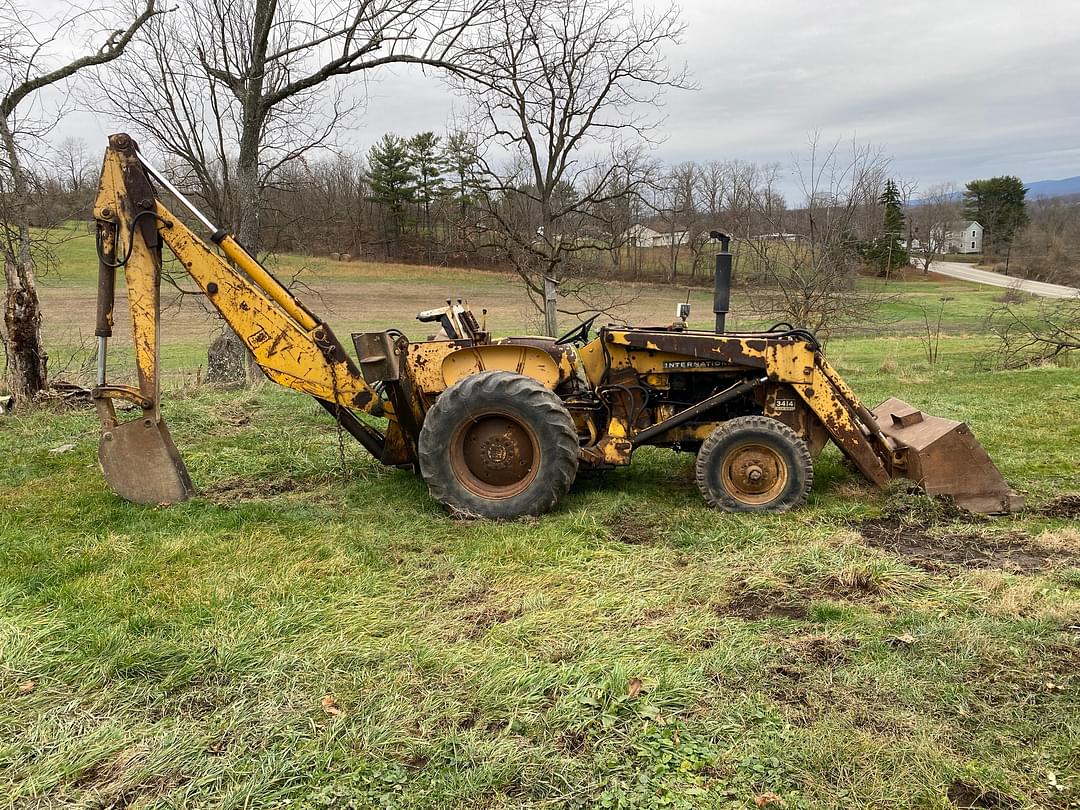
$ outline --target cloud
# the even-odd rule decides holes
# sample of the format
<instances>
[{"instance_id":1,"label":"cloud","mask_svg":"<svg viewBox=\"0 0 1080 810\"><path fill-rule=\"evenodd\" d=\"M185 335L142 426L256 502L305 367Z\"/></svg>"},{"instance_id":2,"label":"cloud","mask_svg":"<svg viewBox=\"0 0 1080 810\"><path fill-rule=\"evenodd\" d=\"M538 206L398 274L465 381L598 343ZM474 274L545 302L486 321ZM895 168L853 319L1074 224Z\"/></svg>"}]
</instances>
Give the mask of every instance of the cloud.
<instances>
[{"instance_id":1,"label":"cloud","mask_svg":"<svg viewBox=\"0 0 1080 810\"><path fill-rule=\"evenodd\" d=\"M778 0L741 6L690 0L683 5L688 26L684 44L673 50L672 57L684 59L702 87L697 93L672 97L667 109L669 139L661 152L677 160L711 157L788 162L804 146L807 132L820 130L827 138L856 136L886 147L898 173L930 183L1004 173L1018 174L1032 180L1080 173L1076 149L1080 117L1080 5L1059 0L1023 3L1001 0L973 3L954 0L914 0L890 6L847 0L809 2Z\"/></svg>"}]
</instances>

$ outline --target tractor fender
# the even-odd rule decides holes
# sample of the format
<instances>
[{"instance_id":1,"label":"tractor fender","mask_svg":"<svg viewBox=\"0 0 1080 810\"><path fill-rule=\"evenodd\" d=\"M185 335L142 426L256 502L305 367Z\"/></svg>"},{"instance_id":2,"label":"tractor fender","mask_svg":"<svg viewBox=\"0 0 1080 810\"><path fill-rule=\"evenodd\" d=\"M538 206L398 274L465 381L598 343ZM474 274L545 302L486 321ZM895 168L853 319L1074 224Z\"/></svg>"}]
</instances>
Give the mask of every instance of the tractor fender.
<instances>
[{"instance_id":1,"label":"tractor fender","mask_svg":"<svg viewBox=\"0 0 1080 810\"><path fill-rule=\"evenodd\" d=\"M552 390L571 378L574 372L576 358L572 348L564 346L546 345L535 345L544 339L529 338L529 344L514 342L521 339L507 338L490 344L460 348L449 353L442 359L440 379L430 381L440 386L438 390L444 390L468 376L487 371L506 371L531 377Z\"/></svg>"}]
</instances>

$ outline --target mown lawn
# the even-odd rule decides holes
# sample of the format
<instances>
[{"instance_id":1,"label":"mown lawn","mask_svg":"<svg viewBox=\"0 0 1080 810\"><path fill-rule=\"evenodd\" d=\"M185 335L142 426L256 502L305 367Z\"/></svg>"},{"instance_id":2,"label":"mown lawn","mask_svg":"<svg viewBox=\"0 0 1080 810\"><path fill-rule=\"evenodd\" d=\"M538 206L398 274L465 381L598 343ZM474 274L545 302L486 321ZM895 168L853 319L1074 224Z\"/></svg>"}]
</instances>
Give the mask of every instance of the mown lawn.
<instances>
[{"instance_id":1,"label":"mown lawn","mask_svg":"<svg viewBox=\"0 0 1080 810\"><path fill-rule=\"evenodd\" d=\"M539 519L502 524L450 520L410 474L377 466L308 400L267 385L235 394L189 384L168 393L165 412L202 495L179 507L152 509L126 504L108 492L94 463L98 430L92 411L0 416L0 797L11 807L876 807L1077 807L1080 798L1080 502L1062 497L1080 490L1080 369L992 370L973 315L992 294L947 284L961 316L945 330L939 364L929 366L916 332L833 341L832 360L870 404L895 393L929 411L966 420L1031 507L1019 516L982 521L898 490L883 496L861 483L833 451L821 456L809 505L783 516L735 516L708 511L691 481L692 457L646 449L629 470L581 480L557 512ZM169 344L175 362L199 358L198 342ZM921 287L902 290L910 306L941 293ZM412 284L435 288L437 271L413 270Z\"/></svg>"}]
</instances>

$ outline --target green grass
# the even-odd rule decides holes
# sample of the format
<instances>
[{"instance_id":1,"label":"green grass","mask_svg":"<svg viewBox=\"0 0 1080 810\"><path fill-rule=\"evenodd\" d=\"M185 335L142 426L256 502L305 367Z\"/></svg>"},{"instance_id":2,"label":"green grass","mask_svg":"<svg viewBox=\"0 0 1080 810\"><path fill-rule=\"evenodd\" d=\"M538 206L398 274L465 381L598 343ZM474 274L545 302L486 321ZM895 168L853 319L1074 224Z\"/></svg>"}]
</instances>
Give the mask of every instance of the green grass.
<instances>
[{"instance_id":1,"label":"green grass","mask_svg":"<svg viewBox=\"0 0 1080 810\"><path fill-rule=\"evenodd\" d=\"M993 568L924 568L863 538L859 523L892 509L927 523L930 535L967 535L1080 552L1076 522L1030 512L982 523L938 514L917 499L873 492L829 450L817 462L815 487L806 508L781 516L737 516L707 510L692 483L692 457L647 448L628 470L582 479L555 513L509 524L451 521L410 473L383 468L342 437L310 400L267 385L237 394L172 382L164 411L202 495L184 505L155 510L124 503L108 491L94 463L98 429L92 411L26 413L0 420L0 805L15 807L749 807L772 791L791 807L944 807L959 784L1005 806L1066 808L1080 803L1080 570L1063 563L1026 574ZM896 394L929 411L967 421L1009 479L1035 506L1079 488L1080 369L1051 367L1011 372L990 371L977 317L994 295L966 285L899 284L892 335L837 339L829 357L869 404ZM956 298L936 366L928 366L913 318L921 298L934 303L944 287ZM325 290L371 275L376 284L380 267L328 266ZM202 349L194 333L166 347L166 363L197 363ZM437 289L448 271L388 268L402 282ZM82 296L94 279L73 253L72 267L55 280ZM508 297L505 278L463 271L458 282Z\"/></svg>"}]
</instances>

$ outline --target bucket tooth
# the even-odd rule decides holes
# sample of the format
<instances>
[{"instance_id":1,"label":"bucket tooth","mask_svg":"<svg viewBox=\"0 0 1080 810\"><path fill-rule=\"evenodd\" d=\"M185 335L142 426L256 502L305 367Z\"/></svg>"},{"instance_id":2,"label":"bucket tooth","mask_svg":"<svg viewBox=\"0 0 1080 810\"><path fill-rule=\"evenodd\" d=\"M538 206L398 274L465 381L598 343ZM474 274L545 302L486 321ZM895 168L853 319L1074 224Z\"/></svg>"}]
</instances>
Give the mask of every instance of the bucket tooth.
<instances>
[{"instance_id":1,"label":"bucket tooth","mask_svg":"<svg viewBox=\"0 0 1080 810\"><path fill-rule=\"evenodd\" d=\"M1008 485L982 446L964 423L926 414L898 398L890 398L872 410L873 416L881 431L894 443L893 476L909 479L919 484L928 495L950 495L956 504L972 512L995 514L1014 512L1023 508L1023 498Z\"/></svg>"}]
</instances>

